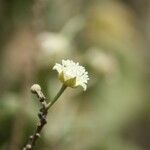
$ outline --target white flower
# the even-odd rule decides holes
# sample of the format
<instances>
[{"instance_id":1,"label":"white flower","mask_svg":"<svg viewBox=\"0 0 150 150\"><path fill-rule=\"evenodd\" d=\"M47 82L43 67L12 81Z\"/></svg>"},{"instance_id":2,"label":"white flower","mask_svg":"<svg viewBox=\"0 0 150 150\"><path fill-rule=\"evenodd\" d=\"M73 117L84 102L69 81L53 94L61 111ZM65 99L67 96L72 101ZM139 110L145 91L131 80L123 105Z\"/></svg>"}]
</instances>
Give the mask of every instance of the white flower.
<instances>
[{"instance_id":1,"label":"white flower","mask_svg":"<svg viewBox=\"0 0 150 150\"><path fill-rule=\"evenodd\" d=\"M67 86L74 88L75 87L82 86L84 90L85 91L87 87L87 81L89 80L88 73L83 66L80 66L79 63L76 63L71 60L67 60L69 59L65 60L62 60L62 64L58 64L57 62L53 68L53 70L57 70L57 73L58 71L60 81Z\"/></svg>"},{"instance_id":2,"label":"white flower","mask_svg":"<svg viewBox=\"0 0 150 150\"><path fill-rule=\"evenodd\" d=\"M114 56L113 58L113 55L110 54L105 52L106 51L96 48L91 48L87 51L86 55L87 61L92 68L100 74L103 75L110 76L116 72L117 70L117 65L118 65L116 60ZM95 58L91 61L89 61L90 58Z\"/></svg>"},{"instance_id":3,"label":"white flower","mask_svg":"<svg viewBox=\"0 0 150 150\"><path fill-rule=\"evenodd\" d=\"M63 55L61 54L67 54L65 53L69 52L69 50L71 47L69 43L70 43L68 39L63 35L58 33L46 32L39 34L38 39L41 47L44 52L49 54L52 55L59 54Z\"/></svg>"}]
</instances>

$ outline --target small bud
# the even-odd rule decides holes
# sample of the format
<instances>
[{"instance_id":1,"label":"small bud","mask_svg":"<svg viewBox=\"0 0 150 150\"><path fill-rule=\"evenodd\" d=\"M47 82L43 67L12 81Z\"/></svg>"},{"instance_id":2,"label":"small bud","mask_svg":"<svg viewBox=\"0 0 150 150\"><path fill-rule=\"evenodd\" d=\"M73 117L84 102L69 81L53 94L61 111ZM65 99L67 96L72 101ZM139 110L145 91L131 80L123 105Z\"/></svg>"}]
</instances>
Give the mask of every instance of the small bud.
<instances>
[{"instance_id":1,"label":"small bud","mask_svg":"<svg viewBox=\"0 0 150 150\"><path fill-rule=\"evenodd\" d=\"M32 93L39 93L37 92L41 91L41 89L40 85L36 84L33 84L30 89Z\"/></svg>"},{"instance_id":2,"label":"small bud","mask_svg":"<svg viewBox=\"0 0 150 150\"><path fill-rule=\"evenodd\" d=\"M32 140L33 138L32 134L29 138Z\"/></svg>"},{"instance_id":3,"label":"small bud","mask_svg":"<svg viewBox=\"0 0 150 150\"><path fill-rule=\"evenodd\" d=\"M36 133L36 137L38 137L39 139L40 135L39 133L38 133Z\"/></svg>"},{"instance_id":4,"label":"small bud","mask_svg":"<svg viewBox=\"0 0 150 150\"><path fill-rule=\"evenodd\" d=\"M26 147L27 150L30 150L31 149L31 145L29 143Z\"/></svg>"}]
</instances>

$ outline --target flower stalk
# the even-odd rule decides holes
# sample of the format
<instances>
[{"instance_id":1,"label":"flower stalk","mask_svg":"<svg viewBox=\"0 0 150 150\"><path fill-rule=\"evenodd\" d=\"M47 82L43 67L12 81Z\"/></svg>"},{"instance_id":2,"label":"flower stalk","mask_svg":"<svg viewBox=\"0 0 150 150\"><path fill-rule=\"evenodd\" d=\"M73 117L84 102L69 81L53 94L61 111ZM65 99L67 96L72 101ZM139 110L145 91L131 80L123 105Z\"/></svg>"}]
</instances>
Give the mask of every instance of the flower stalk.
<instances>
[{"instance_id":1,"label":"flower stalk","mask_svg":"<svg viewBox=\"0 0 150 150\"><path fill-rule=\"evenodd\" d=\"M67 86L63 84L61 88L57 94L52 101L48 103L47 108L47 110L55 103L62 94L67 87Z\"/></svg>"}]
</instances>

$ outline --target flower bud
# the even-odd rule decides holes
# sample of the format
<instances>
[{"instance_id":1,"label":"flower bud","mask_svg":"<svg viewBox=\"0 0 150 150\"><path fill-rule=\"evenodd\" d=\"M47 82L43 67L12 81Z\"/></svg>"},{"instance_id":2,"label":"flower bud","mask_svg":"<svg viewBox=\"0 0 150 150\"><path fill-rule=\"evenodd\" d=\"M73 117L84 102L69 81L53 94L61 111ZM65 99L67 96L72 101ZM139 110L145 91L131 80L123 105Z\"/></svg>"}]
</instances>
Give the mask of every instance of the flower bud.
<instances>
[{"instance_id":1,"label":"flower bud","mask_svg":"<svg viewBox=\"0 0 150 150\"><path fill-rule=\"evenodd\" d=\"M42 90L41 89L41 88L39 84L33 84L30 89L32 93L37 93Z\"/></svg>"}]
</instances>

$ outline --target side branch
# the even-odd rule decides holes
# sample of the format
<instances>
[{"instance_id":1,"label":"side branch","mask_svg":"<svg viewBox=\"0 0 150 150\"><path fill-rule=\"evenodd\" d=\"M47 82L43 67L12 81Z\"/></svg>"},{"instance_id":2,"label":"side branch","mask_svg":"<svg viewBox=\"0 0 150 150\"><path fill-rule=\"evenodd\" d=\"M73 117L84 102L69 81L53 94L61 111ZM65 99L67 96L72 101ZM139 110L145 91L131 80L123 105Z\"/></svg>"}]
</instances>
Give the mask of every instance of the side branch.
<instances>
[{"instance_id":1,"label":"side branch","mask_svg":"<svg viewBox=\"0 0 150 150\"><path fill-rule=\"evenodd\" d=\"M39 85L35 84L31 87L31 92L35 94L36 94L39 99L40 103L41 103L42 107L39 112L38 114L39 120L39 122L33 135L30 136L26 145L23 149L24 150L32 150L37 140L40 136L41 131L46 123L47 123L47 119L46 121L48 111L47 106L46 98L45 97L41 90L41 87Z\"/></svg>"},{"instance_id":2,"label":"side branch","mask_svg":"<svg viewBox=\"0 0 150 150\"><path fill-rule=\"evenodd\" d=\"M39 99L40 104L41 102L42 107L39 112L38 114L39 120L39 124L37 126L35 131L33 135L30 136L26 145L23 149L24 150L32 150L37 140L40 136L40 134L43 128L47 122L47 117L48 111L52 106L58 99L67 87L67 86L63 84L61 88L57 94L54 98L53 100L48 103L47 104L46 99L43 93L42 92L41 88L38 84L34 84L31 88L31 92L34 94L36 94Z\"/></svg>"}]
</instances>

